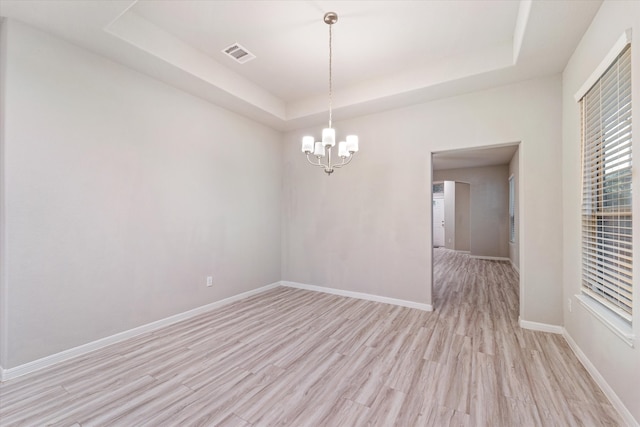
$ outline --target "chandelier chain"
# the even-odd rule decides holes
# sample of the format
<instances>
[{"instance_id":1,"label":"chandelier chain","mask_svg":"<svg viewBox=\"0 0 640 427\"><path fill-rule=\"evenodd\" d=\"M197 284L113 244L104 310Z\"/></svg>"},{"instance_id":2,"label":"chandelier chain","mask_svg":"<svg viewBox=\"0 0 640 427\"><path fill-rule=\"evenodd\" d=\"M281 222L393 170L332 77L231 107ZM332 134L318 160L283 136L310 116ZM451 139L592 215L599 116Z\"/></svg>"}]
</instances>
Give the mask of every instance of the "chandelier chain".
<instances>
[{"instance_id":1,"label":"chandelier chain","mask_svg":"<svg viewBox=\"0 0 640 427\"><path fill-rule=\"evenodd\" d=\"M329 24L329 128L333 127L332 126L332 24Z\"/></svg>"}]
</instances>

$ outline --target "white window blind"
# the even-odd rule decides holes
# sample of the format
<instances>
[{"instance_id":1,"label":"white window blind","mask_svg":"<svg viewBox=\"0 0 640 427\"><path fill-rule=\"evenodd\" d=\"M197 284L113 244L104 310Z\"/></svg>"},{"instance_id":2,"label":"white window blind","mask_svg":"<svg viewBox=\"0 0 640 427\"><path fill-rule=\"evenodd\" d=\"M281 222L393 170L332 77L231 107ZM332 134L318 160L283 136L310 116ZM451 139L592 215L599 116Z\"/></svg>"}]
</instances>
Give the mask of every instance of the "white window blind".
<instances>
[{"instance_id":1,"label":"white window blind","mask_svg":"<svg viewBox=\"0 0 640 427\"><path fill-rule=\"evenodd\" d=\"M515 188L514 175L509 178L509 239L511 243L515 243Z\"/></svg>"},{"instance_id":2,"label":"white window blind","mask_svg":"<svg viewBox=\"0 0 640 427\"><path fill-rule=\"evenodd\" d=\"M582 115L583 193L582 214L582 291L630 323L632 316L632 186L631 59L631 48L628 44L604 73L580 100Z\"/></svg>"}]
</instances>

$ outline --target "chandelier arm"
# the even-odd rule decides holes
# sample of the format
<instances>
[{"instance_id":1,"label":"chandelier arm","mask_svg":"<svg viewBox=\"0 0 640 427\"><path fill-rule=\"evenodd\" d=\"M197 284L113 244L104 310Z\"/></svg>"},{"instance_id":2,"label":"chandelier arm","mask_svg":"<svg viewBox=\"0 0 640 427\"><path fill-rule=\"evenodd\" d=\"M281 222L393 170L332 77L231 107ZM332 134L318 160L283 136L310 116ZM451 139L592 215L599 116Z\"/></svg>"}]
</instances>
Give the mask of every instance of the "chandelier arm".
<instances>
[{"instance_id":1,"label":"chandelier arm","mask_svg":"<svg viewBox=\"0 0 640 427\"><path fill-rule=\"evenodd\" d=\"M320 162L320 158L319 160L316 156L318 162L316 163L311 160L309 156L311 155L309 154L307 154L306 157L309 163L312 165L326 168L326 165Z\"/></svg>"},{"instance_id":2,"label":"chandelier arm","mask_svg":"<svg viewBox=\"0 0 640 427\"><path fill-rule=\"evenodd\" d=\"M349 156L348 159L343 159L342 163L338 164L333 166L333 168L341 168L341 167L346 165L350 163L354 155L353 154Z\"/></svg>"}]
</instances>

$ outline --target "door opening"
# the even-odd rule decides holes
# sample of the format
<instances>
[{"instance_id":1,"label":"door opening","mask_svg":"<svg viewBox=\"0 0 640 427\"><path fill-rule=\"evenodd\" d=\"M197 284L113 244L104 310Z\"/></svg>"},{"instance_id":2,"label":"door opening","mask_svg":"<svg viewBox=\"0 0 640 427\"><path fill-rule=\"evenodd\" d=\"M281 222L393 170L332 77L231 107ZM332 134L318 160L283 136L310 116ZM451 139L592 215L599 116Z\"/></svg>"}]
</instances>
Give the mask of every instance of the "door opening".
<instances>
[{"instance_id":1,"label":"door opening","mask_svg":"<svg viewBox=\"0 0 640 427\"><path fill-rule=\"evenodd\" d=\"M521 225L518 219L520 202L513 203L515 214L509 211L509 177L514 175L516 194L518 190L520 153L519 143L511 144L447 151L432 154L432 223L431 304L436 308L445 299L439 300L446 292L447 284L453 284L456 279L455 275L458 270L450 263L456 260L465 262L469 259L491 260L509 264L515 271L515 285L522 297L522 285L518 273L520 261L519 256L521 242L518 233L509 233L511 215L515 218L512 227L519 229ZM446 197L446 185L455 184L455 197ZM442 185L444 189L442 199L437 196L438 185ZM442 262L450 262L446 266Z\"/></svg>"}]
</instances>

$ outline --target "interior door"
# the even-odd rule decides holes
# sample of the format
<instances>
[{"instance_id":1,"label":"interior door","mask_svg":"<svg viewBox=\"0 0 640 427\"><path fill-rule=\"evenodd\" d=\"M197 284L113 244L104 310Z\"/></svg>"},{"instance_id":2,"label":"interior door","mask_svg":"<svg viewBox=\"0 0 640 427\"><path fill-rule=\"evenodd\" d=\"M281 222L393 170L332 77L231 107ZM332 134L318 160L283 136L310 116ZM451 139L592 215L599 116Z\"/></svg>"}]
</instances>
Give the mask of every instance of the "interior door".
<instances>
[{"instance_id":1,"label":"interior door","mask_svg":"<svg viewBox=\"0 0 640 427\"><path fill-rule=\"evenodd\" d=\"M436 199L434 197L433 202L433 243L434 247L440 247L445 245L445 241L444 212L444 199L440 198Z\"/></svg>"}]
</instances>

